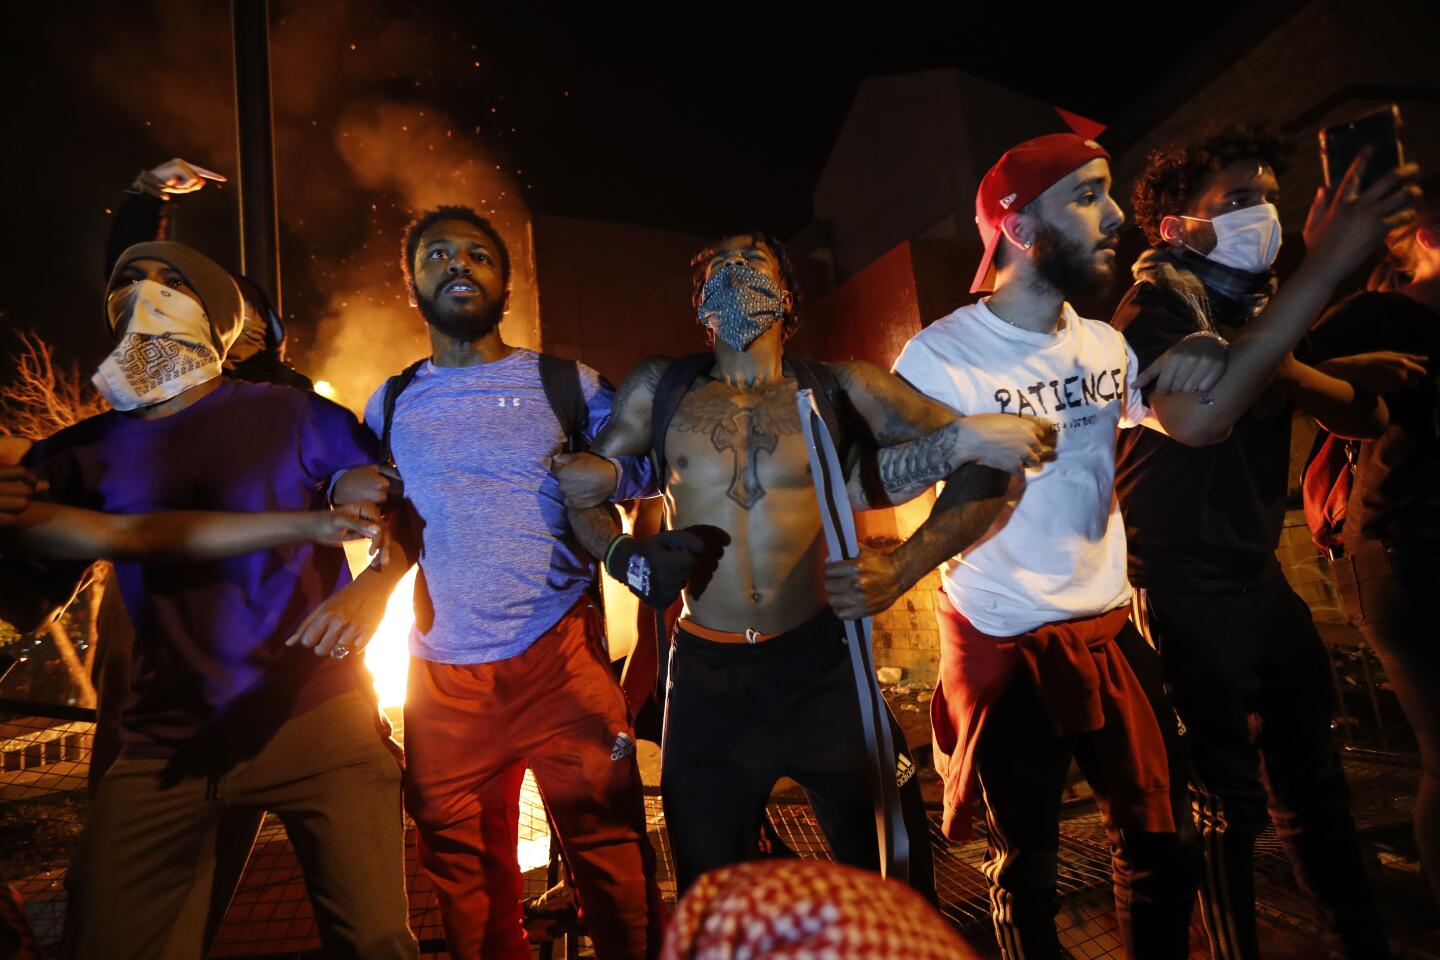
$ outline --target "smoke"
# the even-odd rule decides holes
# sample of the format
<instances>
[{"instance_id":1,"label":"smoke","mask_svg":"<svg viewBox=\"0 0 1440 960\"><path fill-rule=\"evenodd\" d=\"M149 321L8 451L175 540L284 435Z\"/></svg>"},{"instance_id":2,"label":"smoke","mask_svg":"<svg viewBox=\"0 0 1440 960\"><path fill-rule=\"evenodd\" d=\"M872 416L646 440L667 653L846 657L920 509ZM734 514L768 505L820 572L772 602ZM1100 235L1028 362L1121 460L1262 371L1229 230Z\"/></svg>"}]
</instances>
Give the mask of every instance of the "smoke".
<instances>
[{"instance_id":1,"label":"smoke","mask_svg":"<svg viewBox=\"0 0 1440 960\"><path fill-rule=\"evenodd\" d=\"M513 345L538 347L538 307L531 250L529 214L519 196L516 182L480 143L457 133L455 120L430 105L384 101L351 103L335 126L335 146L358 189L393 197L408 219L422 211L445 203L472 207L493 222L508 245L512 259L511 292L501 334ZM409 305L400 272L402 231L379 228L324 281L332 292L317 334L318 349L312 352L314 375L331 383L343 403L356 407L384 377L429 351L419 313ZM378 216L377 220L393 222L394 217Z\"/></svg>"},{"instance_id":2,"label":"smoke","mask_svg":"<svg viewBox=\"0 0 1440 960\"><path fill-rule=\"evenodd\" d=\"M538 311L528 213L500 143L508 128L498 110L497 80L482 57L454 32L425 31L378 0L271 0L271 60L285 309L291 331L291 361L315 379L330 382L340 402L358 411L377 384L429 350L424 324L403 287L399 257L403 227L415 214L442 203L472 206L496 225L510 249L513 268L508 312L501 328L508 343L538 346ZM91 67L98 88L165 145L158 161L177 153L224 172L235 172L229 19L214 5L154 0L148 5L127 5L126 19Z\"/></svg>"}]
</instances>

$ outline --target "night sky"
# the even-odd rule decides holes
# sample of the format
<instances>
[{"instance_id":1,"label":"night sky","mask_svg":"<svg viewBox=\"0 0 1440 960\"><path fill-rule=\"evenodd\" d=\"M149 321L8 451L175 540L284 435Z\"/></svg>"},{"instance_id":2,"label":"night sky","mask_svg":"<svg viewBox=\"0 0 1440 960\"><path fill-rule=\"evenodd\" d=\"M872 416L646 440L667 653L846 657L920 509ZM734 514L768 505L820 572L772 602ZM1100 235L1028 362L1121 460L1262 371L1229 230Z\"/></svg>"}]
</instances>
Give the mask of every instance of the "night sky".
<instances>
[{"instance_id":1,"label":"night sky","mask_svg":"<svg viewBox=\"0 0 1440 960\"><path fill-rule=\"evenodd\" d=\"M501 207L522 198L535 212L631 222L710 235L757 225L788 236L811 220L810 194L858 85L866 76L954 66L1105 123L1117 118L1151 79L1205 35L1147 30L1159 17L1153 4L997 5L936 16L926 4L821 5L777 15L782 4L673 5L561 5L302 0L271 0L272 48L285 300L295 355L303 369L321 317L338 309L344 286L392 301L401 295L395 249L410 207L444 189L445 170L496 171L489 193ZM110 209L139 170L178 154L225 173L235 172L228 4L215 0L8 5L3 79L8 149L4 151L6 276L0 295L5 326L36 329L88 372L108 348L100 324L102 253ZM238 265L232 191L209 189L181 201L176 236L228 266ZM1211 32L1241 5L1208 3ZM617 266L624 270L624 251L603 251Z\"/></svg>"}]
</instances>

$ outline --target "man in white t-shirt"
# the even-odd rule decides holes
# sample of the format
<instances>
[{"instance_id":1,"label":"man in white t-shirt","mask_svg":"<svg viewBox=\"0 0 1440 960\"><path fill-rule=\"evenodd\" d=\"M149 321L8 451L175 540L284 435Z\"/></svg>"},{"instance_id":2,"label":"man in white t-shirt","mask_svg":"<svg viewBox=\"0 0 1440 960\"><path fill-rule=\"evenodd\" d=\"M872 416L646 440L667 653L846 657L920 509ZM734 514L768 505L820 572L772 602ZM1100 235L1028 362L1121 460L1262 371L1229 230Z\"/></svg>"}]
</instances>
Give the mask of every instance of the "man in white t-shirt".
<instances>
[{"instance_id":1,"label":"man in white t-shirt","mask_svg":"<svg viewBox=\"0 0 1440 960\"><path fill-rule=\"evenodd\" d=\"M994 473L990 501L994 519L987 532L947 564L940 603L941 681L932 704L936 765L945 780L945 832L954 839L968 836L971 803L984 799L989 843L985 862L996 932L1004 957L1061 957L1055 926L1058 812L1072 755L1094 788L1112 842L1117 920L1129 956L1184 958L1200 860L1188 810L1184 749L1176 716L1164 698L1158 659L1127 620L1130 597L1123 526L1113 495L1116 432L1147 420L1135 355L1111 326L1078 316L1065 299L1104 289L1113 277L1121 212L1109 195L1108 153L1074 134L1055 134L1015 146L984 176L977 197L977 218L986 250L972 292L994 289L993 295L935 322L905 345L894 370L922 391L965 414L1010 413L1050 419L1059 434L1053 458L1016 479ZM1217 338L1198 338L1179 347L1142 380L1164 389L1207 390L1224 370L1224 348Z\"/></svg>"}]
</instances>

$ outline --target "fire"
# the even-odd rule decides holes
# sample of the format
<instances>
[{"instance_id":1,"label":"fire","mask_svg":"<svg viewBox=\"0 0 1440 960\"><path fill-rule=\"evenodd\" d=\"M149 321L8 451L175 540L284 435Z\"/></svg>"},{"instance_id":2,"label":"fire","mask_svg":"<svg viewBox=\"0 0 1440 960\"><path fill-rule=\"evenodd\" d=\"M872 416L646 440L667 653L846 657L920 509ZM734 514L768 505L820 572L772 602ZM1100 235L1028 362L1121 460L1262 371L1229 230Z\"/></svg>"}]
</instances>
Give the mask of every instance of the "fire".
<instances>
[{"instance_id":1,"label":"fire","mask_svg":"<svg viewBox=\"0 0 1440 960\"><path fill-rule=\"evenodd\" d=\"M382 622L364 651L364 661L373 678L373 685L382 707L398 707L404 704L409 663L408 638L414 621L412 597L418 567L414 567L402 578L389 599ZM369 564L369 540L355 540L344 545L352 576L358 576Z\"/></svg>"},{"instance_id":2,"label":"fire","mask_svg":"<svg viewBox=\"0 0 1440 960\"><path fill-rule=\"evenodd\" d=\"M398 706L404 704L409 662L408 639L414 621L412 600L417 567L413 567L401 580L389 599L382 622L364 652L365 665L372 675L374 687L382 707Z\"/></svg>"},{"instance_id":3,"label":"fire","mask_svg":"<svg viewBox=\"0 0 1440 960\"><path fill-rule=\"evenodd\" d=\"M321 379L314 382L314 392L323 397L330 400L336 400L338 394L334 386L329 381Z\"/></svg>"}]
</instances>

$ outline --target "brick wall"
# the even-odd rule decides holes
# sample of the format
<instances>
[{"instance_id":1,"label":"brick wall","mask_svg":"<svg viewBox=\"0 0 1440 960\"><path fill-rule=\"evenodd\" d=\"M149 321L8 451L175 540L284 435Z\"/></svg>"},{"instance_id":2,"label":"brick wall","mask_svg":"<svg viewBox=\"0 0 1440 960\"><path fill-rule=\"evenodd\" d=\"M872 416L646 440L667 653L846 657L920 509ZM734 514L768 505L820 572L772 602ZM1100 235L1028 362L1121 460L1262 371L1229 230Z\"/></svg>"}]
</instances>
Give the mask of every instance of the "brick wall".
<instances>
[{"instance_id":1,"label":"brick wall","mask_svg":"<svg viewBox=\"0 0 1440 960\"><path fill-rule=\"evenodd\" d=\"M903 680L932 684L938 675L939 637L935 612L935 599L940 586L939 571L932 571L890 609L874 618L873 637L876 667L894 666L903 669Z\"/></svg>"}]
</instances>

